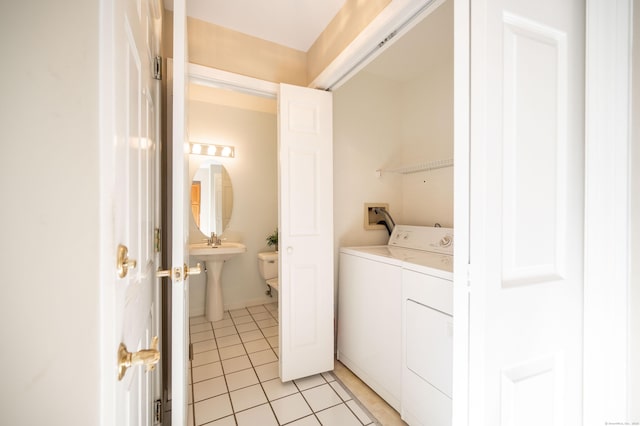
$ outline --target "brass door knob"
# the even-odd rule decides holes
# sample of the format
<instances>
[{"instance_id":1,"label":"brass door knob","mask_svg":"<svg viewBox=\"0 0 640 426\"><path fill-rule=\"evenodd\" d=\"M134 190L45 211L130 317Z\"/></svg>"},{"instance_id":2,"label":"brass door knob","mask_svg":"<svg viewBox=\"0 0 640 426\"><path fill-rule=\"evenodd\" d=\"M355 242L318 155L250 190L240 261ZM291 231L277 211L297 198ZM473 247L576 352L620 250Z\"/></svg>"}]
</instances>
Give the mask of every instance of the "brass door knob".
<instances>
[{"instance_id":1,"label":"brass door knob","mask_svg":"<svg viewBox=\"0 0 640 426\"><path fill-rule=\"evenodd\" d=\"M128 273L129 269L134 269L137 265L136 260L130 259L128 257L128 248L120 243L117 250L117 270L119 278L124 278Z\"/></svg>"},{"instance_id":2,"label":"brass door knob","mask_svg":"<svg viewBox=\"0 0 640 426\"><path fill-rule=\"evenodd\" d=\"M150 349L141 350L133 353L127 351L126 345L121 343L118 350L118 380L122 380L128 368L137 365L144 365L147 372L154 370L156 365L160 359L160 353L158 350L158 338L156 335L152 340Z\"/></svg>"},{"instance_id":3,"label":"brass door knob","mask_svg":"<svg viewBox=\"0 0 640 426\"><path fill-rule=\"evenodd\" d=\"M181 272L180 268L176 268L172 271L171 269L165 270L159 269L156 272L156 277L160 278L165 277L169 277L175 281L179 281L181 277ZM197 275L201 273L202 269L200 263L197 263L195 267L190 267L184 263L184 272L185 278L191 275ZM172 272L174 273L172 277Z\"/></svg>"},{"instance_id":4,"label":"brass door knob","mask_svg":"<svg viewBox=\"0 0 640 426\"><path fill-rule=\"evenodd\" d=\"M200 274L202 270L201 265L202 264L198 263L193 267L189 267L189 266L185 264L184 266L185 274L186 277L192 275L198 275Z\"/></svg>"}]
</instances>

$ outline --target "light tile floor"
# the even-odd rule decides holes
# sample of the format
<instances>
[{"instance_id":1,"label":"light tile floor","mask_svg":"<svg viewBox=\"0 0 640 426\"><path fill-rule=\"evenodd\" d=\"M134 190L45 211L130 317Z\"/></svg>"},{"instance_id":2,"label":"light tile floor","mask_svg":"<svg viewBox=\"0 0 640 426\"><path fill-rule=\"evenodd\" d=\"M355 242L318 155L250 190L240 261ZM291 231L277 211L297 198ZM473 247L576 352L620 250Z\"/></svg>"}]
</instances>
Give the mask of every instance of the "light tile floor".
<instances>
[{"instance_id":1,"label":"light tile floor","mask_svg":"<svg viewBox=\"0 0 640 426\"><path fill-rule=\"evenodd\" d=\"M332 373L325 373L293 381L282 383L278 376L278 321L277 302L225 312L224 318L217 322L209 322L203 317L191 317L190 322L190 336L194 354L190 371L189 414L189 426L217 425L260 426L281 425L304 426L308 425L357 426L378 424L342 385Z\"/></svg>"}]
</instances>

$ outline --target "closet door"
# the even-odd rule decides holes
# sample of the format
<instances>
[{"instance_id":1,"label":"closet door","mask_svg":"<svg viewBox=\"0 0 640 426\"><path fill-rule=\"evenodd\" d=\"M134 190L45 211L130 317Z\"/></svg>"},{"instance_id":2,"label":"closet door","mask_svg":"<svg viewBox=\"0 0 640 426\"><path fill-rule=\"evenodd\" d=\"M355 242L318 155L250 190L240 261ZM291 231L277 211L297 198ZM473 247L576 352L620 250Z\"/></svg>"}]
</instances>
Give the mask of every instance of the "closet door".
<instances>
[{"instance_id":1,"label":"closet door","mask_svg":"<svg viewBox=\"0 0 640 426\"><path fill-rule=\"evenodd\" d=\"M279 199L280 263L279 267L280 379L286 381L307 376L333 369L334 349L334 320L333 211L332 96L329 92L281 84L278 97L279 165Z\"/></svg>"},{"instance_id":2,"label":"closet door","mask_svg":"<svg viewBox=\"0 0 640 426\"><path fill-rule=\"evenodd\" d=\"M580 0L531 2L516 0L486 0L473 3L471 10L471 76L470 283L469 425L538 425L577 426L582 424L583 291L584 133L584 98L585 4Z\"/></svg>"}]
</instances>

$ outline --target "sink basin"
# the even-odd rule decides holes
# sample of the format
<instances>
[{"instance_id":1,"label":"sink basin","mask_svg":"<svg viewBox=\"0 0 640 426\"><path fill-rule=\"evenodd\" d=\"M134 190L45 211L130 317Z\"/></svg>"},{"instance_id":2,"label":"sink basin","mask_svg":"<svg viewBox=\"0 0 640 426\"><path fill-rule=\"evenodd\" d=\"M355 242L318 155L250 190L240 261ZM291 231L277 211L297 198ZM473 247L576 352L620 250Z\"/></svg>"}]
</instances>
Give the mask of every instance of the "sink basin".
<instances>
[{"instance_id":1,"label":"sink basin","mask_svg":"<svg viewBox=\"0 0 640 426\"><path fill-rule=\"evenodd\" d=\"M220 245L212 247L203 242L204 243L195 243L189 245L189 251L190 255L195 257L200 260L209 261L224 261L229 259L238 254L246 252L246 247L244 244L235 242L224 242Z\"/></svg>"},{"instance_id":2,"label":"sink basin","mask_svg":"<svg viewBox=\"0 0 640 426\"><path fill-rule=\"evenodd\" d=\"M220 245L214 246L210 246L205 243L195 243L189 245L189 254L199 260L206 262L206 288L205 315L208 321L218 321L223 319L224 309L222 294L221 274L224 262L229 260L235 256L246 252L246 247L244 244L235 242L224 242Z\"/></svg>"}]
</instances>

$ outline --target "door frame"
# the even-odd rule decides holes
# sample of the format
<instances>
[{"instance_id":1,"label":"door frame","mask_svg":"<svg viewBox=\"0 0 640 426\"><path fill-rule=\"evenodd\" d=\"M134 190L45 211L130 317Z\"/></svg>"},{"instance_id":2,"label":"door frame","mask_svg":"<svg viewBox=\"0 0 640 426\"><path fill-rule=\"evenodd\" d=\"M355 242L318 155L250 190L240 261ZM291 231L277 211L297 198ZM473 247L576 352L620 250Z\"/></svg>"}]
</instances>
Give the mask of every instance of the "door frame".
<instances>
[{"instance_id":1,"label":"door frame","mask_svg":"<svg viewBox=\"0 0 640 426\"><path fill-rule=\"evenodd\" d=\"M587 44L586 66L585 159L585 211L584 330L583 419L586 424L603 424L607 421L630 421L631 398L630 385L630 348L631 338L629 294L631 283L629 275L631 222L630 211L630 169L629 158L631 143L631 62L632 12L633 0L587 0L586 32Z\"/></svg>"},{"instance_id":2,"label":"door frame","mask_svg":"<svg viewBox=\"0 0 640 426\"><path fill-rule=\"evenodd\" d=\"M229 89L246 94L269 98L276 99L278 91L279 85L268 81L229 72L192 63L188 64L187 74L190 83L197 84L209 87Z\"/></svg>"}]
</instances>

